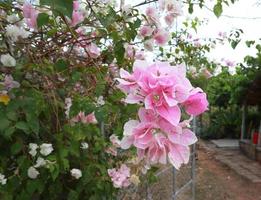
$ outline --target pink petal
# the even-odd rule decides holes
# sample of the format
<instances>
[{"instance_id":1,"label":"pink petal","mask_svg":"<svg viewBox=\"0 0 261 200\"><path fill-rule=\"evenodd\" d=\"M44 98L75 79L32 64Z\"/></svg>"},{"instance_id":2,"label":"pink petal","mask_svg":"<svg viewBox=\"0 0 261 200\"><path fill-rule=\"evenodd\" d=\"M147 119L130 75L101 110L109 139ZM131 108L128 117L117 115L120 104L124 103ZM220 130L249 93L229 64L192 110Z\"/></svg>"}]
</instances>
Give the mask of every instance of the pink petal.
<instances>
[{"instance_id":1,"label":"pink petal","mask_svg":"<svg viewBox=\"0 0 261 200\"><path fill-rule=\"evenodd\" d=\"M129 149L132 144L133 144L134 138L131 136L125 136L121 141L120 145L122 149Z\"/></svg>"},{"instance_id":2,"label":"pink petal","mask_svg":"<svg viewBox=\"0 0 261 200\"><path fill-rule=\"evenodd\" d=\"M181 115L181 112L178 106L169 107L167 106L162 105L162 106L156 108L156 110L159 114L159 115L165 119L173 125L175 126L179 123Z\"/></svg>"},{"instance_id":3,"label":"pink petal","mask_svg":"<svg viewBox=\"0 0 261 200\"><path fill-rule=\"evenodd\" d=\"M181 134L175 133L169 133L168 135L168 139L169 137L170 141L176 144L178 144L186 146L193 144L196 142L197 142L197 138L193 132L188 129L184 129L182 133Z\"/></svg>"}]
</instances>

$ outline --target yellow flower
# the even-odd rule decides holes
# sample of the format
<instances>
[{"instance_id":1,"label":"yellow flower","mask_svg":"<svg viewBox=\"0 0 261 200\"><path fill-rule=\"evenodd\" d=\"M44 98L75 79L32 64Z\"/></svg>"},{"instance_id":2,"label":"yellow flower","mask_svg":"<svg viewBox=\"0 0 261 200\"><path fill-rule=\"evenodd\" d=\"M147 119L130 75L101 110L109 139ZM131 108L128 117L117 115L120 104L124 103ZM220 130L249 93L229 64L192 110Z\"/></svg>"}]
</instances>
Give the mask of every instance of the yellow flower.
<instances>
[{"instance_id":1,"label":"yellow flower","mask_svg":"<svg viewBox=\"0 0 261 200\"><path fill-rule=\"evenodd\" d=\"M4 103L6 105L9 103L10 99L10 97L6 94L0 94L0 102Z\"/></svg>"}]
</instances>

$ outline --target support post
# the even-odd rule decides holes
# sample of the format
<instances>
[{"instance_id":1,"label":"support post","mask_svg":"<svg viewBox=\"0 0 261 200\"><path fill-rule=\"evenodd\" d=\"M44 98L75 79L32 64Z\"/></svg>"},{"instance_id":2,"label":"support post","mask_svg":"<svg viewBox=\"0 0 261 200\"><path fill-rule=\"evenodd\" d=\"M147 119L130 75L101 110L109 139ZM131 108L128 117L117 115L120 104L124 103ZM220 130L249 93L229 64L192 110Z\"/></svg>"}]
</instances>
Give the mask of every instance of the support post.
<instances>
[{"instance_id":1,"label":"support post","mask_svg":"<svg viewBox=\"0 0 261 200\"><path fill-rule=\"evenodd\" d=\"M191 176L192 182L191 186L192 194L192 200L195 200L195 194L196 178L196 144L193 144L192 147L192 158L191 163L192 161L191 166ZM195 115L193 118L193 131L197 136L197 123Z\"/></svg>"},{"instance_id":2,"label":"support post","mask_svg":"<svg viewBox=\"0 0 261 200\"><path fill-rule=\"evenodd\" d=\"M244 103L242 107L242 117L241 132L241 138L239 139L244 140L246 136L246 104Z\"/></svg>"}]
</instances>

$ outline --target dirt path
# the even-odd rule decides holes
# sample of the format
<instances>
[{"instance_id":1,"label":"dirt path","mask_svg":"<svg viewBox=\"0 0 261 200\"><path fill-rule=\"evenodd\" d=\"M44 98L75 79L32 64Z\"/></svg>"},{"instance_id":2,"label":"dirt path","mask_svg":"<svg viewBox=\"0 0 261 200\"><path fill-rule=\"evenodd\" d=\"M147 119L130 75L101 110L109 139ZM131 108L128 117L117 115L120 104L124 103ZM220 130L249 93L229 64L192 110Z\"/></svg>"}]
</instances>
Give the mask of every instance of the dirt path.
<instances>
[{"instance_id":1,"label":"dirt path","mask_svg":"<svg viewBox=\"0 0 261 200\"><path fill-rule=\"evenodd\" d=\"M247 180L240 176L229 168L216 160L215 159L213 153L201 147L200 146L198 150L197 175L196 200L261 200L261 184L253 183Z\"/></svg>"}]
</instances>

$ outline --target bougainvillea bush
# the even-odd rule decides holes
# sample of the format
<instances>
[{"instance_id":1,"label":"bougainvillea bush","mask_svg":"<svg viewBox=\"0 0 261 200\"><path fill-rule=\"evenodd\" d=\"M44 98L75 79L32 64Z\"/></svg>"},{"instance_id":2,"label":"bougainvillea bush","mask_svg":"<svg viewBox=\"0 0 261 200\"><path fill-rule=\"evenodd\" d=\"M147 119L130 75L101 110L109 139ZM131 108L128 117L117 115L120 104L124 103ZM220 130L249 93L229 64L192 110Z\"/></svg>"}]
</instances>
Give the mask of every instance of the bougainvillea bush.
<instances>
[{"instance_id":1,"label":"bougainvillea bush","mask_svg":"<svg viewBox=\"0 0 261 200\"><path fill-rule=\"evenodd\" d=\"M156 7L145 2L136 6L123 5L117 6L114 2L103 0L74 1L70 0L41 0L40 2L0 1L0 29L1 57L0 76L0 199L116 199L118 189L136 186L146 178L146 173L155 165L171 163L177 169L189 161L189 146L198 140L189 127L192 117L200 114L207 110L208 104L205 93L199 88L192 86L186 75L186 67L182 61L192 64L192 58L199 60L203 57L190 55L209 49L207 45L192 45L181 40L177 34L171 33L174 21L182 12L182 4L177 1L159 1ZM163 49L168 44L174 46L173 41L180 50L188 53L178 59L170 48L167 54ZM154 55L159 55L156 60L151 59ZM140 6L145 6L141 11L137 10Z\"/></svg>"}]
</instances>

